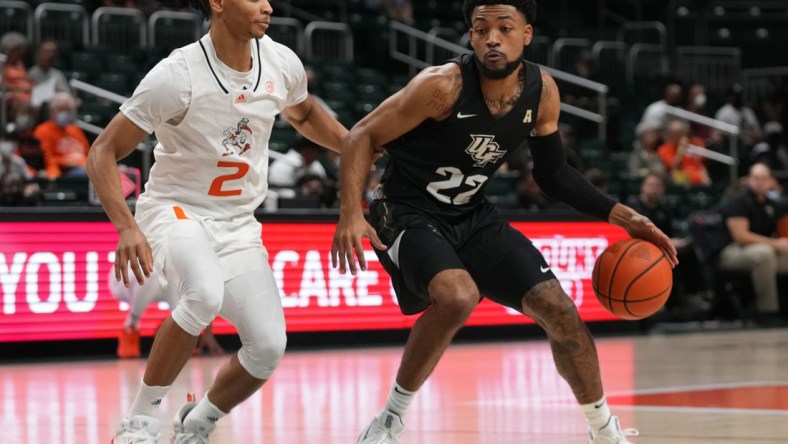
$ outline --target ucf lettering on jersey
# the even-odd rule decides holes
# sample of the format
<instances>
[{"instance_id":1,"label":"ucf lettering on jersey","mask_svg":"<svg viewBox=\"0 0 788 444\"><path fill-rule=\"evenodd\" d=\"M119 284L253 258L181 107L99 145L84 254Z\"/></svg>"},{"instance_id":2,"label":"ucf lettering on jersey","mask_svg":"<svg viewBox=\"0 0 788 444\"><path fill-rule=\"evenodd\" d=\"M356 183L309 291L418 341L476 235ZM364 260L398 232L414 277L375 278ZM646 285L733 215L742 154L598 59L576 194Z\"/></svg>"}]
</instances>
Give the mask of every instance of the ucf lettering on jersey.
<instances>
[{"instance_id":1,"label":"ucf lettering on jersey","mask_svg":"<svg viewBox=\"0 0 788 444\"><path fill-rule=\"evenodd\" d=\"M460 65L462 76L462 90L450 116L442 121L427 120L387 146L391 158L383 179L383 193L386 199L441 215L452 217L466 213L483 201L486 186L495 172L525 141L526 136L530 134L536 122L542 87L541 74L537 65L524 60L525 82L523 93L511 111L501 118L494 117L485 104L479 84L479 75L472 54L466 54L450 61Z\"/></svg>"}]
</instances>

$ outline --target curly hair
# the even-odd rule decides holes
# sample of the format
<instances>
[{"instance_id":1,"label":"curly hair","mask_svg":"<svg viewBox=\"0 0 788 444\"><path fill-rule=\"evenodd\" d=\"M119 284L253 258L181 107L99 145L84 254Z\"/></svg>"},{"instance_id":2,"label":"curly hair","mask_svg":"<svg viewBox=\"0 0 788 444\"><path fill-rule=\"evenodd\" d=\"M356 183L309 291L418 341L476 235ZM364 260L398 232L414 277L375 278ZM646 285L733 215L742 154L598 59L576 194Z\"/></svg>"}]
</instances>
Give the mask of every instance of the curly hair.
<instances>
[{"instance_id":1,"label":"curly hair","mask_svg":"<svg viewBox=\"0 0 788 444\"><path fill-rule=\"evenodd\" d=\"M464 0L462 8L463 16L464 16L467 24L471 27L471 14L476 7L486 5L507 5L514 6L525 17L527 24L533 24L536 19L537 8L537 4L536 0Z\"/></svg>"},{"instance_id":2,"label":"curly hair","mask_svg":"<svg viewBox=\"0 0 788 444\"><path fill-rule=\"evenodd\" d=\"M206 17L210 18L212 11L208 0L188 0L191 7L203 13Z\"/></svg>"}]
</instances>

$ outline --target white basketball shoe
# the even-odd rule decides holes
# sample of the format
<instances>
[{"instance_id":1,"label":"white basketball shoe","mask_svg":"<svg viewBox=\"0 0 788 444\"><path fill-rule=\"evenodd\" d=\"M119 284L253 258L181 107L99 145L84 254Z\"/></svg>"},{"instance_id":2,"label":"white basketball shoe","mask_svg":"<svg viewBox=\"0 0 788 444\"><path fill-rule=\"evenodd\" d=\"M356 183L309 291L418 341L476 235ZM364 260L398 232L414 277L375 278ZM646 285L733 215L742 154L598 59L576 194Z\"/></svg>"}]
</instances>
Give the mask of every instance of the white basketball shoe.
<instances>
[{"instance_id":1,"label":"white basketball shoe","mask_svg":"<svg viewBox=\"0 0 788 444\"><path fill-rule=\"evenodd\" d=\"M171 440L171 444L208 444L208 436L216 427L216 423L199 420L190 420L188 425L185 424L185 420L188 415L196 405L194 394L190 393L187 396L187 403L182 406L176 414L173 421L173 434Z\"/></svg>"},{"instance_id":2,"label":"white basketball shoe","mask_svg":"<svg viewBox=\"0 0 788 444\"><path fill-rule=\"evenodd\" d=\"M156 444L160 436L159 431L159 420L153 417L142 415L137 415L129 417L124 417L121 422L119 427L111 444Z\"/></svg>"},{"instance_id":3,"label":"white basketball shoe","mask_svg":"<svg viewBox=\"0 0 788 444\"><path fill-rule=\"evenodd\" d=\"M605 426L595 433L589 429L588 444L633 444L625 438L629 436L639 436L639 431L632 428L626 429L622 429L617 416L612 416Z\"/></svg>"},{"instance_id":4,"label":"white basketball shoe","mask_svg":"<svg viewBox=\"0 0 788 444\"><path fill-rule=\"evenodd\" d=\"M375 417L370 424L361 434L358 440L358 444L399 444L399 437L402 433L404 429L404 424L400 416L385 409L381 414Z\"/></svg>"}]
</instances>

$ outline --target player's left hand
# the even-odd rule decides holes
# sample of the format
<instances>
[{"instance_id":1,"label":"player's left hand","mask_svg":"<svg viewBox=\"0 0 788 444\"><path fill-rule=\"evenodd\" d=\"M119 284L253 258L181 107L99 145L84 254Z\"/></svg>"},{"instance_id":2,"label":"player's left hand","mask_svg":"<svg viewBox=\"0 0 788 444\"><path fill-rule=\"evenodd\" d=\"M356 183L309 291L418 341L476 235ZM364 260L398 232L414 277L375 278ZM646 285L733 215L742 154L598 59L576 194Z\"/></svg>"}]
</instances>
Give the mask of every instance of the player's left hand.
<instances>
[{"instance_id":1,"label":"player's left hand","mask_svg":"<svg viewBox=\"0 0 788 444\"><path fill-rule=\"evenodd\" d=\"M645 240L651 242L663 250L666 254L668 259L674 268L678 264L677 252L673 243L668 236L663 233L651 220L644 216L639 214L635 214L622 227L631 237Z\"/></svg>"}]
</instances>

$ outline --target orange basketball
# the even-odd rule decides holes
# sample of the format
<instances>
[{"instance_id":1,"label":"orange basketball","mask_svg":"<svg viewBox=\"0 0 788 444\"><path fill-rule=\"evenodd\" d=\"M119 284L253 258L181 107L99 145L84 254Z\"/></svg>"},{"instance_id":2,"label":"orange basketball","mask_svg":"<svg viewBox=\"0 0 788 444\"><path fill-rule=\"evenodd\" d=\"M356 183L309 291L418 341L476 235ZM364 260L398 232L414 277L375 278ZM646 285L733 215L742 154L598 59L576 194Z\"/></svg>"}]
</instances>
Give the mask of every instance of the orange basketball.
<instances>
[{"instance_id":1,"label":"orange basketball","mask_svg":"<svg viewBox=\"0 0 788 444\"><path fill-rule=\"evenodd\" d=\"M782 216L778 219L777 226L777 233L779 237L788 237L788 215L784 216Z\"/></svg>"},{"instance_id":2,"label":"orange basketball","mask_svg":"<svg viewBox=\"0 0 788 444\"><path fill-rule=\"evenodd\" d=\"M666 302L671 292L673 280L671 264L663 251L651 242L638 239L627 239L616 242L605 249L597 259L592 274L592 285L598 300L605 309L622 319L635 320L647 317L658 311Z\"/></svg>"}]
</instances>

